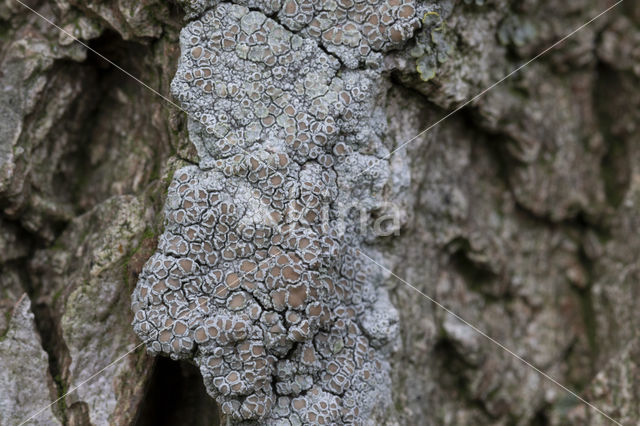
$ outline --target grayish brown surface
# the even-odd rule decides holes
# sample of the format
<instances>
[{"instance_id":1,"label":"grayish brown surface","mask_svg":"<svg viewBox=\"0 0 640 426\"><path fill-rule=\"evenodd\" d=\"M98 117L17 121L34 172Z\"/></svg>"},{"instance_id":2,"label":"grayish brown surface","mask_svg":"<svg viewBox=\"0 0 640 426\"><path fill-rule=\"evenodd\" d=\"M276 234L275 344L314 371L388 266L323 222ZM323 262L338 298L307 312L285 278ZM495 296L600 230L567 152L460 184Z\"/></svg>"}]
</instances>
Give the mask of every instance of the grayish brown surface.
<instances>
[{"instance_id":1,"label":"grayish brown surface","mask_svg":"<svg viewBox=\"0 0 640 426\"><path fill-rule=\"evenodd\" d=\"M388 267L628 425L638 421L638 283L640 160L637 125L640 113L640 7L630 0L510 80L393 156L390 167L409 172L407 179L388 182L392 200L409 213L398 235L379 240ZM0 232L0 364L9 384L28 379L26 399L16 406L3 390L0 423L6 424L46 404L138 344L130 326L129 297L143 264L155 250L156 236L163 231L161 209L174 170L198 159L186 138L185 116L12 1L0 0ZM392 359L392 401L388 424L607 424L604 419L395 280L388 279L392 302L400 313L401 344ZM426 22L415 39L386 58L388 137L384 142L391 150L612 3L603 0L537 1L496 1L421 2L445 22ZM32 6L165 95L176 70L183 13L179 6L169 1L63 1L28 1ZM145 424L137 415L163 400L146 387L154 373L154 361L140 349L38 417L45 424ZM217 413L205 395L193 395L193 407L210 425ZM20 329L29 352L17 365L11 356L22 347L8 339ZM16 304L25 291L35 315L35 330L30 322L26 300ZM169 368L155 368L156 374L173 374Z\"/></svg>"}]
</instances>

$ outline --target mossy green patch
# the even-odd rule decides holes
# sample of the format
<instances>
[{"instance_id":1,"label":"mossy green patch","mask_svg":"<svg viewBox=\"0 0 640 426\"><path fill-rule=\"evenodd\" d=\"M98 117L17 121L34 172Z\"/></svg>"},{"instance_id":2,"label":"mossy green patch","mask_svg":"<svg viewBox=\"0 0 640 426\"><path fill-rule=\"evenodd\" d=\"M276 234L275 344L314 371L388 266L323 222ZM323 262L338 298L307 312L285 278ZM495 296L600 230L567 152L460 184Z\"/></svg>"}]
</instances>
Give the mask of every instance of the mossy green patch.
<instances>
[{"instance_id":1,"label":"mossy green patch","mask_svg":"<svg viewBox=\"0 0 640 426\"><path fill-rule=\"evenodd\" d=\"M54 377L54 382L57 389L59 401L57 403L57 407L60 412L61 418L62 416L63 424L67 424L67 410L68 408L66 402L66 398L64 397L67 393L69 388L68 386L59 374Z\"/></svg>"},{"instance_id":2,"label":"mossy green patch","mask_svg":"<svg viewBox=\"0 0 640 426\"><path fill-rule=\"evenodd\" d=\"M5 340L10 327L9 325L12 313L11 309L6 309L8 310L4 313L7 326L0 334L0 341Z\"/></svg>"},{"instance_id":3,"label":"mossy green patch","mask_svg":"<svg viewBox=\"0 0 640 426\"><path fill-rule=\"evenodd\" d=\"M434 11L429 11L423 15L422 21L423 25L422 29L416 36L416 45L409 51L410 55L416 58L416 70L420 76L421 80L428 81L435 78L439 66L448 60L453 50L453 44L450 38L445 21L440 14Z\"/></svg>"},{"instance_id":4,"label":"mossy green patch","mask_svg":"<svg viewBox=\"0 0 640 426\"><path fill-rule=\"evenodd\" d=\"M152 255L156 245L155 242L157 234L152 227L147 227L141 235L139 244L130 251L124 259L122 269L123 275L123 279L128 288L132 289L136 283L132 282L132 275L139 273L143 265L150 256Z\"/></svg>"},{"instance_id":5,"label":"mossy green patch","mask_svg":"<svg viewBox=\"0 0 640 426\"><path fill-rule=\"evenodd\" d=\"M59 237L49 249L55 251L63 251L67 249L67 248L64 242L63 242Z\"/></svg>"},{"instance_id":6,"label":"mossy green patch","mask_svg":"<svg viewBox=\"0 0 640 426\"><path fill-rule=\"evenodd\" d=\"M62 289L58 289L54 294L52 299L52 303L55 304L60 297L62 293Z\"/></svg>"},{"instance_id":7,"label":"mossy green patch","mask_svg":"<svg viewBox=\"0 0 640 426\"><path fill-rule=\"evenodd\" d=\"M592 365L591 367L595 370L595 363L597 359L600 348L599 347L597 335L597 323L596 319L597 317L594 304L593 295L590 289L588 288L583 290L579 291L579 300L582 313L582 318L585 330L586 336L590 351L590 357Z\"/></svg>"}]
</instances>

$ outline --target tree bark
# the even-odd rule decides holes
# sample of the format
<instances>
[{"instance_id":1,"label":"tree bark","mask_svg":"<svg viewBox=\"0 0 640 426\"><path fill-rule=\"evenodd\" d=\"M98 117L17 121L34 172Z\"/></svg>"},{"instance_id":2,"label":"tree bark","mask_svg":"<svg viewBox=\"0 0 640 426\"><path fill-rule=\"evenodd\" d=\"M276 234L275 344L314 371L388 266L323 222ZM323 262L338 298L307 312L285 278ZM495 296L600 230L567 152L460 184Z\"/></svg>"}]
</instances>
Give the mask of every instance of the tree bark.
<instances>
[{"instance_id":1,"label":"tree bark","mask_svg":"<svg viewBox=\"0 0 640 426\"><path fill-rule=\"evenodd\" d=\"M399 315L397 340L389 354L392 399L378 423L427 425L502 424L610 424L610 420L515 357L520 356L624 425L640 420L638 365L640 316L637 312L640 188L640 133L640 6L627 0L547 52L550 46L614 4L607 0L546 1L474 0L419 2L420 25L407 41L384 52L381 91L385 148L391 153L389 178L381 192L398 223L389 235L373 235L365 242L379 253L385 290ZM175 106L170 87L180 59L180 30L201 11L170 1L59 0L55 2L0 0L0 311L0 425L16 425L36 415L29 423L48 425L218 424L227 420L206 390L198 368L191 363L150 356L132 328L131 295L146 262L155 253L167 223L163 210L175 171L200 162L200 153L190 139L186 114ZM349 61L339 53L341 72L349 69ZM442 305L466 320L467 325L442 309ZM502 82L502 78L527 62L524 68ZM44 21L49 19L69 34Z\"/></svg>"}]
</instances>

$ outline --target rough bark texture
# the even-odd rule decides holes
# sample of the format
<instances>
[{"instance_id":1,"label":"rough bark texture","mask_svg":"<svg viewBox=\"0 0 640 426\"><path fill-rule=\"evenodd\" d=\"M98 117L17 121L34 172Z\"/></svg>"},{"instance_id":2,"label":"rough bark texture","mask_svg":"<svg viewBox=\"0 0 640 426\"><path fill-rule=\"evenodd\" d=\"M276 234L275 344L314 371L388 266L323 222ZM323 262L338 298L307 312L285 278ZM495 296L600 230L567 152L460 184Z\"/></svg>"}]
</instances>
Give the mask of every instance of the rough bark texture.
<instances>
[{"instance_id":1,"label":"rough bark texture","mask_svg":"<svg viewBox=\"0 0 640 426\"><path fill-rule=\"evenodd\" d=\"M623 424L636 424L640 416L638 280L640 185L640 132L640 6L628 0L548 54L394 154L388 164L393 172L382 193L387 203L405 213L397 233L369 241L381 254L377 261L585 397ZM188 139L186 115L13 0L0 0L0 343L0 425L16 425L136 347L129 355L37 415L33 424L215 424L221 419L214 400L207 395L198 370L192 365L147 356L132 328L131 295L143 266L155 251L164 228L163 205L176 169L198 163L198 152ZM416 2L424 18L411 39L384 54L386 130L382 143L391 151L613 3L606 0L444 1ZM400 316L398 346L391 357L391 400L384 421L388 424L554 424L608 424L607 420L388 274L384 283ZM167 97L180 57L179 35L187 13L200 13L198 4L187 10L168 0L29 1L25 3Z\"/></svg>"}]
</instances>

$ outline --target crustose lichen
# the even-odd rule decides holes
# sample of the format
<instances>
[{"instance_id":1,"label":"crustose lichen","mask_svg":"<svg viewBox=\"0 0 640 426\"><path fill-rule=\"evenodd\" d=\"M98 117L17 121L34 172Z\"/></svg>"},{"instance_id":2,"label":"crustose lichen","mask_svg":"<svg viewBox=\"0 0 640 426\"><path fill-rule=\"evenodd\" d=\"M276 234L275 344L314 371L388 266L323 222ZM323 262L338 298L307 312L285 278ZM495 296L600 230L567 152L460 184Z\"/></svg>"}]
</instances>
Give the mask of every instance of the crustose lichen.
<instances>
[{"instance_id":1,"label":"crustose lichen","mask_svg":"<svg viewBox=\"0 0 640 426\"><path fill-rule=\"evenodd\" d=\"M382 76L375 69L348 69L409 39L417 23L412 2L397 0L362 3L339 1L336 6L346 13L329 12L328 2L288 1L279 10L272 1L265 13L277 11L283 26L263 13L223 2L209 9L194 7L201 14L181 31L181 61L171 91L190 115L189 132L200 158L200 165L179 169L171 183L165 207L165 229L156 252L145 265L132 298L135 331L147 343L149 352L194 361L200 368L208 392L218 400L224 413L234 421L255 420L277 424L313 424L362 423L383 412L390 399L388 347L397 334L397 314L381 284L382 279L359 255L364 238L348 218L342 228L331 225L341 218L338 206L356 201L372 207L389 177L389 161L377 161L388 152L382 142L385 124L378 120L384 99ZM344 62L320 49L319 42ZM375 25L362 18L377 15ZM267 7L257 0L249 6Z\"/></svg>"}]
</instances>

